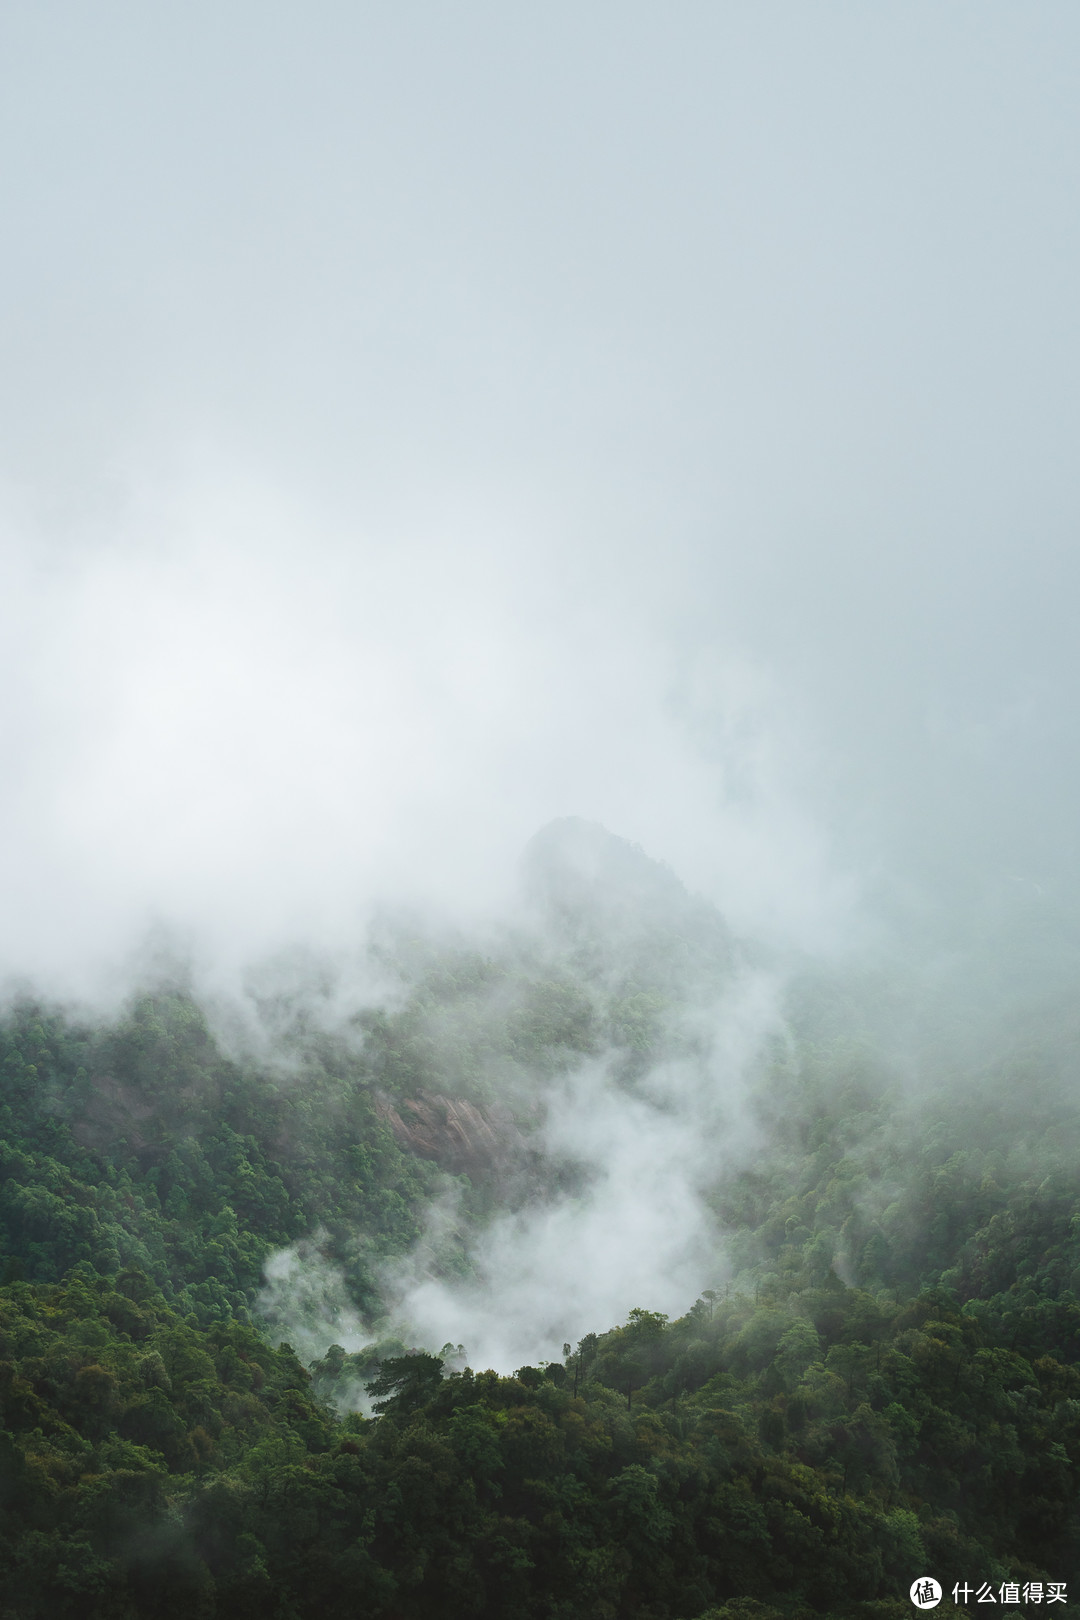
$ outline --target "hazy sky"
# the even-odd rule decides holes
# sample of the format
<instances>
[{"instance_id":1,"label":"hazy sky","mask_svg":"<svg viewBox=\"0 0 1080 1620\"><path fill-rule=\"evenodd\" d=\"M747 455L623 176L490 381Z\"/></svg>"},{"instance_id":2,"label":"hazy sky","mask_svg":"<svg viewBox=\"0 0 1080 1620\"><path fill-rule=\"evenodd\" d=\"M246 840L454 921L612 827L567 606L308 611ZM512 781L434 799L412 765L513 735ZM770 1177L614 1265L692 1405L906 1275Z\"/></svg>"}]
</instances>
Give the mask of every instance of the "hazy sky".
<instances>
[{"instance_id":1,"label":"hazy sky","mask_svg":"<svg viewBox=\"0 0 1080 1620\"><path fill-rule=\"evenodd\" d=\"M1008 882L1067 899L1077 875L1077 341L1080 12L1070 3L497 4L8 4L0 7L0 525L1 968L84 985L122 959L155 919L186 930L210 961L230 964L292 936L344 939L371 897L406 894L455 908L497 901L525 838L550 816L581 814L641 842L718 900L739 926L813 945L850 938L869 895Z\"/></svg>"}]
</instances>

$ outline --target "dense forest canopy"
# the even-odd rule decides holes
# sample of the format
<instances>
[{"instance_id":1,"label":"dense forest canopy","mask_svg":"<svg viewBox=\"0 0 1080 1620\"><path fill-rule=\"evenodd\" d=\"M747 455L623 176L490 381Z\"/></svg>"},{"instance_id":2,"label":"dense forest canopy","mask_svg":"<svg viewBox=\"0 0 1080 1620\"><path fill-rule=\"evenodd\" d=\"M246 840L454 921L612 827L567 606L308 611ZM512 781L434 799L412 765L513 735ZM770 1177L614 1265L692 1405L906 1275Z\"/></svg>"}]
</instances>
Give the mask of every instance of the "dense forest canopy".
<instances>
[{"instance_id":1,"label":"dense forest canopy","mask_svg":"<svg viewBox=\"0 0 1080 1620\"><path fill-rule=\"evenodd\" d=\"M415 924L386 926L370 944L375 998L332 1020L330 990L263 993L260 1044L229 1035L179 982L135 995L123 1016L102 1023L25 996L10 1006L0 1030L2 1583L4 1620L99 1616L518 1616L549 1620L705 1620L911 1613L906 1588L921 1573L1002 1592L1080 1579L1080 1159L1069 1003L1049 998L1002 1040L977 993L950 1024L923 985L924 1020L916 1030L906 968L781 962L731 935L716 912L635 848L583 823L560 823L533 841L516 924L482 941L425 937ZM510 1211L522 1227L587 1204L599 1162L549 1126L576 1075L704 1137L693 1180L713 1243L709 1273L675 1313L643 1293L618 1321L591 1319L514 1367L487 1368L468 1345L416 1339L399 1279L421 1262L449 1299L476 1297L485 1232ZM732 985L766 981L780 990L747 1039L731 1037Z\"/></svg>"}]
</instances>

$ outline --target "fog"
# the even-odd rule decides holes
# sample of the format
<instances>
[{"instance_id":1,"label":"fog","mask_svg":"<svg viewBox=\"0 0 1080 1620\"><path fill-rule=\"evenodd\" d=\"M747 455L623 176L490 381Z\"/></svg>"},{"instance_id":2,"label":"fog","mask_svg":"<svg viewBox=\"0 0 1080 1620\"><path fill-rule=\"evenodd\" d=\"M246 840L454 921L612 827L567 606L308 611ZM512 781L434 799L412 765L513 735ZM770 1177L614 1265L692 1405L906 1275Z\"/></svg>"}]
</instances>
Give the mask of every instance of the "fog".
<instances>
[{"instance_id":1,"label":"fog","mask_svg":"<svg viewBox=\"0 0 1080 1620\"><path fill-rule=\"evenodd\" d=\"M9 982L111 1004L144 974L149 940L170 940L206 992L235 994L251 964L293 946L347 951L387 903L478 926L513 909L520 849L552 817L579 815L639 844L717 905L739 934L834 959L906 937L917 951L967 949L1036 908L1042 939L1070 935L1077 897L1077 332L1080 19L1070 5L616 4L263 6L227 2L169 12L135 5L9 4L0 16L0 335L0 656L5 794L0 799L0 970Z\"/></svg>"},{"instance_id":2,"label":"fog","mask_svg":"<svg viewBox=\"0 0 1080 1620\"><path fill-rule=\"evenodd\" d=\"M774 983L751 975L730 988L714 1009L714 1026L703 1063L656 1065L638 1096L625 1091L605 1072L587 1064L552 1089L539 1145L546 1155L572 1155L589 1177L582 1194L549 1197L521 1210L498 1214L470 1245L473 1274L465 1283L441 1277L423 1247L403 1266L388 1269L387 1294L392 1313L423 1343L461 1342L477 1365L513 1368L541 1356L558 1360L564 1341L575 1342L596 1323L622 1321L640 1299L676 1318L709 1284L718 1285L731 1274L706 1194L752 1137L743 1105L764 1037L778 1026Z\"/></svg>"}]
</instances>

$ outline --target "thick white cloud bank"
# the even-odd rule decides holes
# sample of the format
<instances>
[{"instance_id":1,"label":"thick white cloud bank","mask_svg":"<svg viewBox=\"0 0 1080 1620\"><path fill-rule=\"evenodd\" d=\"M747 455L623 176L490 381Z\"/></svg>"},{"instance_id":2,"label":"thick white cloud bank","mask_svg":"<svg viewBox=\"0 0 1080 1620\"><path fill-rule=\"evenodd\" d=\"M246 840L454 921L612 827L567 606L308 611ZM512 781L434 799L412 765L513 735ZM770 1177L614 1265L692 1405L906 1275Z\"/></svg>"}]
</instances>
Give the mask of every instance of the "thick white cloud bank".
<instances>
[{"instance_id":1,"label":"thick white cloud bank","mask_svg":"<svg viewBox=\"0 0 1080 1620\"><path fill-rule=\"evenodd\" d=\"M583 602L515 577L489 546L464 539L448 554L429 538L383 548L366 536L335 535L249 488L182 513L171 503L134 513L121 536L78 555L11 570L3 613L11 692L5 751L17 790L6 800L2 868L10 904L0 944L8 973L118 974L148 929L166 927L199 956L230 969L295 941L326 947L356 941L370 905L397 901L466 918L508 903L522 846L543 820L580 810L674 859L699 885L722 890L735 910L813 934L832 925L848 903L843 881L830 872L823 836L794 805L779 748L771 687L744 659L699 653L684 660L635 609L633 624L595 597L595 577Z\"/></svg>"},{"instance_id":2,"label":"thick white cloud bank","mask_svg":"<svg viewBox=\"0 0 1080 1620\"><path fill-rule=\"evenodd\" d=\"M147 937L173 937L212 984L287 943L346 944L387 896L456 915L502 906L522 842L552 815L579 814L637 840L718 901L738 928L819 948L859 940L876 897L915 908L996 881L1071 904L1076 888L1076 328L1079 21L1071 5L756 6L554 5L533 19L494 7L197 5L175 18L123 2L100 8L11 6L0 21L0 191L9 242L0 271L0 750L0 971L60 990L104 996L140 973Z\"/></svg>"}]
</instances>

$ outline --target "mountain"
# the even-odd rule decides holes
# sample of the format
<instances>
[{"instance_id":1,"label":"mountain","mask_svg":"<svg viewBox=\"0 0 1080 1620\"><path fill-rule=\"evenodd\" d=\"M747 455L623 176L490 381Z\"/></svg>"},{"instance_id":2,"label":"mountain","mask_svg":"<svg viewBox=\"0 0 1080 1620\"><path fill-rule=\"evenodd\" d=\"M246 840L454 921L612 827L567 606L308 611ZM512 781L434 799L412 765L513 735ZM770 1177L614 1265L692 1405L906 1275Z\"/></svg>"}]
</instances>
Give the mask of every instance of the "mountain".
<instances>
[{"instance_id":1,"label":"mountain","mask_svg":"<svg viewBox=\"0 0 1080 1620\"><path fill-rule=\"evenodd\" d=\"M384 1276L449 1225L437 1262L447 1287L472 1286L468 1245L494 1222L524 1222L555 1195L556 1168L537 1120L584 1073L627 1098L625 1120L663 1123L679 1098L667 1091L643 1113L654 1076L716 1055L686 1042L686 1020L760 970L714 909L631 843L574 819L539 832L522 861L528 908L499 936L447 940L385 930L376 945L388 993L335 1028L294 1019L287 1064L225 1050L205 1011L182 989L135 996L123 1018L103 1025L27 999L0 1026L0 1589L3 1620L369 1615L382 1620L505 1616L517 1620L762 1620L907 1616L916 1576L989 1587L1003 1617L1080 1578L1080 1110L1053 1051L1020 1040L955 1082L956 1051L920 1050L951 1081L914 1090L896 1052L875 1047L865 977L833 967L790 985L781 1030L751 1070L741 1151L717 1155L704 1197L716 1222L716 1285L667 1316L647 1296L620 1322L600 1320L558 1356L495 1373L385 1328ZM261 1306L264 1266L284 1250L317 1309L318 1351L281 1344ZM333 1339L367 1321L370 1342L351 1349ZM344 1294L318 1293L331 1274Z\"/></svg>"},{"instance_id":2,"label":"mountain","mask_svg":"<svg viewBox=\"0 0 1080 1620\"><path fill-rule=\"evenodd\" d=\"M553 941L586 977L609 972L685 996L703 976L714 979L730 972L736 958L736 945L723 919L709 901L691 895L670 868L648 857L641 848L611 833L601 825L576 818L562 818L547 825L528 843L522 861L522 884L525 897Z\"/></svg>"}]
</instances>

